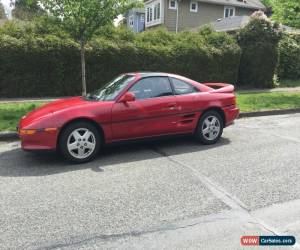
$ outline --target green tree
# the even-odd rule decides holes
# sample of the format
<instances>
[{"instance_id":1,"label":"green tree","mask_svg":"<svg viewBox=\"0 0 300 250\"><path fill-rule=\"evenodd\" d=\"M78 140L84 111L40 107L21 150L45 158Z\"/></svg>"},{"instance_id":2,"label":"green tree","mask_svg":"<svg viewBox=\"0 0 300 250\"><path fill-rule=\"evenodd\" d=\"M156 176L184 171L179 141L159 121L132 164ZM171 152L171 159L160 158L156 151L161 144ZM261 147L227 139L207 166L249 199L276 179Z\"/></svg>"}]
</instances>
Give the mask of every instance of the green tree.
<instances>
[{"instance_id":1,"label":"green tree","mask_svg":"<svg viewBox=\"0 0 300 250\"><path fill-rule=\"evenodd\" d=\"M298 0L263 0L263 2L266 6L271 7L272 7L272 13L273 11L272 19L286 25L297 28L300 28L300 1Z\"/></svg>"},{"instance_id":2,"label":"green tree","mask_svg":"<svg viewBox=\"0 0 300 250\"><path fill-rule=\"evenodd\" d=\"M249 86L257 88L273 88L273 80L278 60L278 44L282 36L281 30L279 29L278 24L270 21L264 16L262 12L257 12L252 15L249 23L242 29L238 32L238 42L242 50L239 73L239 79L238 81L240 86Z\"/></svg>"},{"instance_id":3,"label":"green tree","mask_svg":"<svg viewBox=\"0 0 300 250\"><path fill-rule=\"evenodd\" d=\"M39 4L39 1L37 0L11 0L11 6L14 7L12 11L12 16L15 18L22 20L31 20L37 16L39 16L45 13L44 11Z\"/></svg>"},{"instance_id":4,"label":"green tree","mask_svg":"<svg viewBox=\"0 0 300 250\"><path fill-rule=\"evenodd\" d=\"M0 19L6 19L7 18L6 15L4 7L2 3L0 1Z\"/></svg>"},{"instance_id":5,"label":"green tree","mask_svg":"<svg viewBox=\"0 0 300 250\"><path fill-rule=\"evenodd\" d=\"M88 41L90 41L94 34L99 28L113 23L113 20L119 15L124 13L129 9L140 5L140 1L134 0L63 0L40 0L41 3L49 13L61 21L61 23L67 32L80 44L81 52L82 87L82 94L86 96L86 72L85 51L85 47Z\"/></svg>"}]
</instances>

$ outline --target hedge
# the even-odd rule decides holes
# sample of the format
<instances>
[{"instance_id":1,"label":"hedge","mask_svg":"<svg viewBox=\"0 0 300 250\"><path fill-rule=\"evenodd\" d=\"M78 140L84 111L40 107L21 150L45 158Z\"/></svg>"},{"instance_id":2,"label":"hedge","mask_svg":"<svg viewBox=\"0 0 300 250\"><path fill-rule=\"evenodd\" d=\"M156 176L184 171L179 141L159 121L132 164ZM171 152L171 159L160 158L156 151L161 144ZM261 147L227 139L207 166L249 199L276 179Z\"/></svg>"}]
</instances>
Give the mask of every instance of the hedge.
<instances>
[{"instance_id":1,"label":"hedge","mask_svg":"<svg viewBox=\"0 0 300 250\"><path fill-rule=\"evenodd\" d=\"M281 79L300 79L300 35L286 34L280 42L279 45L279 58L278 73L278 77Z\"/></svg>"},{"instance_id":2,"label":"hedge","mask_svg":"<svg viewBox=\"0 0 300 250\"><path fill-rule=\"evenodd\" d=\"M87 83L89 91L99 88L118 74L125 72L146 71L162 71L180 74L201 82L210 81L236 83L241 52L237 42L227 34L223 33L208 32L204 34L183 33L177 35L158 30L136 35L126 32L120 32L120 34L109 34L105 36L97 36L87 45ZM80 62L79 46L70 39L48 34L42 36L34 34L28 35L22 35L17 38L6 33L0 32L0 97L33 97L78 95L81 93ZM120 35L125 38L116 37Z\"/></svg>"},{"instance_id":3,"label":"hedge","mask_svg":"<svg viewBox=\"0 0 300 250\"><path fill-rule=\"evenodd\" d=\"M242 51L238 82L240 86L249 86L257 88L269 88L273 87L273 80L276 70L278 62L278 44L281 37L281 34L276 23L272 23L258 12L257 17L252 19L240 32L238 36L238 41Z\"/></svg>"},{"instance_id":4,"label":"hedge","mask_svg":"<svg viewBox=\"0 0 300 250\"><path fill-rule=\"evenodd\" d=\"M119 29L107 27L99 29L94 38L87 46L87 83L89 91L99 88L118 74L125 72L146 71L162 71L180 74L201 82L227 82L235 84L239 87L247 87L266 88L273 87L273 79L276 72L281 79L300 79L300 35L285 34L282 39L277 24L269 22L263 15L257 12L248 25L239 32L237 36L232 36L222 32L214 32L208 27L202 28L198 33L192 32L183 32L176 34L162 29L158 29L136 34L124 29ZM62 96L77 95L81 93L81 77L79 45L70 38L67 33L55 25L55 20L42 19L35 22L7 22L0 30L0 97L21 97Z\"/></svg>"}]
</instances>

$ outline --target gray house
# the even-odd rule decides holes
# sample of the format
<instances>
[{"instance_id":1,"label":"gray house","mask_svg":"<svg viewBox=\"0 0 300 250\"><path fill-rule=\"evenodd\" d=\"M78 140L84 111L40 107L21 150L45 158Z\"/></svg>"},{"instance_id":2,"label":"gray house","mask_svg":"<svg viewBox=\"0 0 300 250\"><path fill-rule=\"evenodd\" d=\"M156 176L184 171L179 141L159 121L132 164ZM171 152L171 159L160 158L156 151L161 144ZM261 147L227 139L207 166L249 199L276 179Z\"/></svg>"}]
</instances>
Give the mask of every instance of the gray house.
<instances>
[{"instance_id":1,"label":"gray house","mask_svg":"<svg viewBox=\"0 0 300 250\"><path fill-rule=\"evenodd\" d=\"M141 32L145 30L145 14L144 9L139 9L135 8L130 10L125 14L126 22L127 27L135 32Z\"/></svg>"},{"instance_id":2,"label":"gray house","mask_svg":"<svg viewBox=\"0 0 300 250\"><path fill-rule=\"evenodd\" d=\"M260 10L264 10L265 6L258 0L145 0L145 27L147 29L161 25L166 27L170 31L179 31L192 29L212 22L222 18L228 18L236 16L250 16L255 11Z\"/></svg>"}]
</instances>

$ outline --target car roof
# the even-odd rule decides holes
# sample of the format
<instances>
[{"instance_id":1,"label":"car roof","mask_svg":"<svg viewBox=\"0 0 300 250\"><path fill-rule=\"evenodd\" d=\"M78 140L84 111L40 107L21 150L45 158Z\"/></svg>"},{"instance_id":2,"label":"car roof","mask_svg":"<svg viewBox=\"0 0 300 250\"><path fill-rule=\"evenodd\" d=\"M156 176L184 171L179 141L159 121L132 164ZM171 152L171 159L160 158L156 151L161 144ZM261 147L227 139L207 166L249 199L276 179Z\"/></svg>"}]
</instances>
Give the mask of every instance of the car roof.
<instances>
[{"instance_id":1,"label":"car roof","mask_svg":"<svg viewBox=\"0 0 300 250\"><path fill-rule=\"evenodd\" d=\"M178 75L170 73L158 72L134 72L130 73L127 73L125 74L135 76L139 78L154 77L170 77L178 79L191 84L193 85L201 88L201 91L206 91L211 88L209 88L207 87L201 83L183 76Z\"/></svg>"},{"instance_id":2,"label":"car roof","mask_svg":"<svg viewBox=\"0 0 300 250\"><path fill-rule=\"evenodd\" d=\"M146 77L157 76L169 76L169 74L168 73L158 72L136 72L132 73L128 73L126 74L133 75L138 75L142 77Z\"/></svg>"},{"instance_id":3,"label":"car roof","mask_svg":"<svg viewBox=\"0 0 300 250\"><path fill-rule=\"evenodd\" d=\"M184 80L193 81L193 80L187 78L179 75L169 73L159 72L135 72L133 73L126 73L129 75L136 75L142 77L140 78L151 77L172 77Z\"/></svg>"}]
</instances>

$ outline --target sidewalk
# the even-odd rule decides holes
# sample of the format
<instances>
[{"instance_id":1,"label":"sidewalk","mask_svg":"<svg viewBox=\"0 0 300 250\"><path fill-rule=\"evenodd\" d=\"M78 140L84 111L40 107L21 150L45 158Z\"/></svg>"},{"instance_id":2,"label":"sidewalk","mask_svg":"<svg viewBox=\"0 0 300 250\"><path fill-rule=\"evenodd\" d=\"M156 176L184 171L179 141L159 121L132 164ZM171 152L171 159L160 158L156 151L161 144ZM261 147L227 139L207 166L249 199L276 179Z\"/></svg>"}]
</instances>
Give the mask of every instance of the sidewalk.
<instances>
[{"instance_id":1,"label":"sidewalk","mask_svg":"<svg viewBox=\"0 0 300 250\"><path fill-rule=\"evenodd\" d=\"M270 92L268 93L277 92L300 92L300 87L283 87L285 88L281 88L265 89L256 89L242 90L238 90L238 93L263 93Z\"/></svg>"},{"instance_id":2,"label":"sidewalk","mask_svg":"<svg viewBox=\"0 0 300 250\"><path fill-rule=\"evenodd\" d=\"M37 102L49 102L54 101L58 99L68 98L66 97L47 97L43 98L0 98L0 104L11 103L20 103Z\"/></svg>"}]
</instances>

